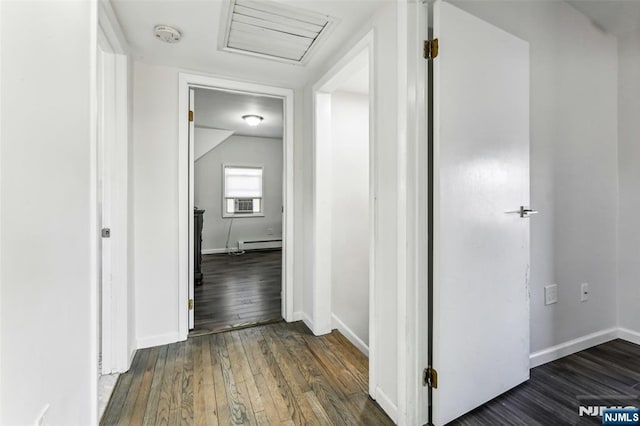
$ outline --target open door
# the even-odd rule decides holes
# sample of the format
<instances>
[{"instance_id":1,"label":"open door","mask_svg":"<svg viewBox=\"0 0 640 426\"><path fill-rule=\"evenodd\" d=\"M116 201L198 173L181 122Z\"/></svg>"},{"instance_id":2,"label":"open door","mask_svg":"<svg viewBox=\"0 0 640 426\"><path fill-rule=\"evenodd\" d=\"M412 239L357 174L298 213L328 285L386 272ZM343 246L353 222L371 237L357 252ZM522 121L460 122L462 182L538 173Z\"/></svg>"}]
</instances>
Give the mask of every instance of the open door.
<instances>
[{"instance_id":1,"label":"open door","mask_svg":"<svg viewBox=\"0 0 640 426\"><path fill-rule=\"evenodd\" d=\"M98 225L100 229L100 237L98 263L99 277L100 325L99 329L100 337L99 364L100 374L110 374L114 370L112 352L113 345L112 328L113 321L112 298L112 244L111 237L112 209L112 152L114 141L113 128L115 103L114 98L115 87L114 76L114 57L99 47L97 56L98 64L98 96L99 108L98 112L97 159L97 197Z\"/></svg>"},{"instance_id":2,"label":"open door","mask_svg":"<svg viewBox=\"0 0 640 426\"><path fill-rule=\"evenodd\" d=\"M194 163L195 133L194 110L195 112L195 89L189 88L189 119L188 123L189 127L188 133L189 153L189 200L194 200L194 172L193 167ZM188 268L189 272L188 287L188 296L189 300L188 305L188 327L191 331L194 327L194 312L195 308L194 293L194 283L195 279L194 275L195 269L194 265L195 252L193 244L189 244L189 253ZM189 225L189 235L194 236L194 219L193 202L190 202L188 215Z\"/></svg>"},{"instance_id":3,"label":"open door","mask_svg":"<svg viewBox=\"0 0 640 426\"><path fill-rule=\"evenodd\" d=\"M439 54L433 61L433 150L433 226L433 308L431 364L437 372L437 387L432 386L432 423L443 425L529 379L529 212L529 48L528 43L447 3L437 2L434 7L433 32L439 43Z\"/></svg>"}]
</instances>

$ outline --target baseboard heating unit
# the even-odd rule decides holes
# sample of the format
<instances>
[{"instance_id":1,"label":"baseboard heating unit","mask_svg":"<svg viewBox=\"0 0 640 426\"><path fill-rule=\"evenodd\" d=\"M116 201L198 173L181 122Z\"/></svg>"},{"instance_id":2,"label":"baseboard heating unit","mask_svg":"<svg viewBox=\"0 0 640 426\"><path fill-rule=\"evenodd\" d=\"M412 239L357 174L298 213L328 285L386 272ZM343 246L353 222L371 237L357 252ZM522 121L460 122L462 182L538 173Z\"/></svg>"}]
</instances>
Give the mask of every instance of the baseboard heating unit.
<instances>
[{"instance_id":1,"label":"baseboard heating unit","mask_svg":"<svg viewBox=\"0 0 640 426\"><path fill-rule=\"evenodd\" d=\"M269 240L262 240L242 241L238 241L238 250L242 251L261 250L282 248L282 239L271 239Z\"/></svg>"}]
</instances>

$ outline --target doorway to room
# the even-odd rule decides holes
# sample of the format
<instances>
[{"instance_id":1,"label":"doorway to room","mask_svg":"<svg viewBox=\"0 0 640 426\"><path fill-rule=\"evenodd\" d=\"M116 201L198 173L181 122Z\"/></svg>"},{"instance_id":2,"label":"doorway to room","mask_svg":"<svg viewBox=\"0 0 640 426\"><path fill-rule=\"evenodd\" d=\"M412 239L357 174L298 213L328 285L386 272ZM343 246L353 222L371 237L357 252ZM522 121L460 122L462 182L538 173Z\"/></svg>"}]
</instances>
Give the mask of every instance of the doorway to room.
<instances>
[{"instance_id":1,"label":"doorway to room","mask_svg":"<svg viewBox=\"0 0 640 426\"><path fill-rule=\"evenodd\" d=\"M194 318L192 335L222 331L281 320L283 199L283 102L281 98L203 88L191 90L194 101L193 127L194 273L194 293L193 302Z\"/></svg>"},{"instance_id":2,"label":"doorway to room","mask_svg":"<svg viewBox=\"0 0 640 426\"><path fill-rule=\"evenodd\" d=\"M314 262L316 266L314 291L317 302L313 324L313 332L318 335L337 330L368 357L370 394L375 396L375 328L374 317L375 249L374 141L370 117L372 113L372 36L370 33L350 51L313 86L315 127L314 162L315 170L314 191L314 213L315 239Z\"/></svg>"}]
</instances>

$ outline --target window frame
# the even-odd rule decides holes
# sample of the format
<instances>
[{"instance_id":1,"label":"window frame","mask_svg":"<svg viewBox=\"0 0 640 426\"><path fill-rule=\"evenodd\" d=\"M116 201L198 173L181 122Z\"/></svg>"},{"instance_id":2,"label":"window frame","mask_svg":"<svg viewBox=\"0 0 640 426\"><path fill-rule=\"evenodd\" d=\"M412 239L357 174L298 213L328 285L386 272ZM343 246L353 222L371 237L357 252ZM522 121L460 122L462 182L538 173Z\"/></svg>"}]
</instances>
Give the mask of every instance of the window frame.
<instances>
[{"instance_id":1,"label":"window frame","mask_svg":"<svg viewBox=\"0 0 640 426\"><path fill-rule=\"evenodd\" d=\"M261 217L265 217L265 201L264 182L264 166L244 164L226 163L222 163L222 191L221 195L222 205L222 218L242 218ZM252 213L231 213L227 212L227 200L232 200L243 199L232 197L230 198L226 197L226 174L225 172L227 168L248 169L259 169L261 172L261 189L262 197L250 197L253 199L260 199L260 211Z\"/></svg>"}]
</instances>

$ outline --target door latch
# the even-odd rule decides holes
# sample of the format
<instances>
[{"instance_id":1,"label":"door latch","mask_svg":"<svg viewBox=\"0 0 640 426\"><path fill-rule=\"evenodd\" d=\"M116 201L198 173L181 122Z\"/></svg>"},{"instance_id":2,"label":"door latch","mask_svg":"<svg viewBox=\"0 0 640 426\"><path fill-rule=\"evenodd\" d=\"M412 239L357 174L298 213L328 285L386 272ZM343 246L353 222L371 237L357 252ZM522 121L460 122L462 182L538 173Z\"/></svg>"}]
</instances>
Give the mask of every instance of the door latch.
<instances>
[{"instance_id":1,"label":"door latch","mask_svg":"<svg viewBox=\"0 0 640 426\"><path fill-rule=\"evenodd\" d=\"M519 210L513 211L508 211L504 213L511 214L517 214L522 218L527 218L531 215L539 213L537 210L533 210L529 208L524 206L520 206Z\"/></svg>"},{"instance_id":2,"label":"door latch","mask_svg":"<svg viewBox=\"0 0 640 426\"><path fill-rule=\"evenodd\" d=\"M110 228L102 228L101 233L102 238L110 238L111 232Z\"/></svg>"}]
</instances>

